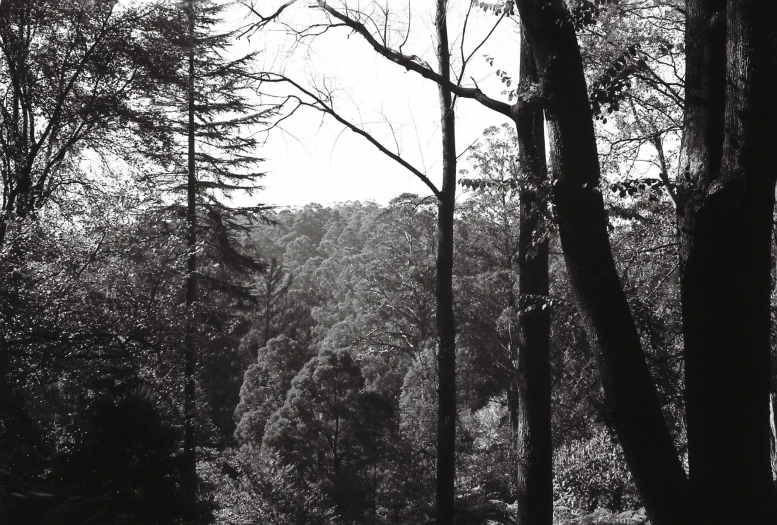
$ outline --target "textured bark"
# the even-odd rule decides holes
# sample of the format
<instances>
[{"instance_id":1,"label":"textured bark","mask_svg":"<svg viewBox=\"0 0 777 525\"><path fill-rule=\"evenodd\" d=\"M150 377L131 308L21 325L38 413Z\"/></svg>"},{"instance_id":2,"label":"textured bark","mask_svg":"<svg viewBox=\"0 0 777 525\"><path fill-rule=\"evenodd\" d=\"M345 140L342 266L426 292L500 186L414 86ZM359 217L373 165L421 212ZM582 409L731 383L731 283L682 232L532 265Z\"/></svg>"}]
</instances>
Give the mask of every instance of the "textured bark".
<instances>
[{"instance_id":1,"label":"textured bark","mask_svg":"<svg viewBox=\"0 0 777 525\"><path fill-rule=\"evenodd\" d=\"M714 92L695 100L686 117L686 155L690 173L684 214L680 218L684 237L684 269L681 282L685 347L686 399L689 469L693 506L693 524L777 523L777 505L771 472L769 412L770 360L770 297L772 225L775 177L770 157L775 138L775 100L769 91L775 80L771 23L777 11L772 2L730 1L726 3L690 2L686 39L703 38L711 26L716 33L709 45L710 61L699 67L689 59L686 77L693 86L711 85L715 79L725 78L724 96ZM700 122L716 122L717 135L696 129ZM710 153L720 158L707 162L703 155Z\"/></svg>"},{"instance_id":2,"label":"textured bark","mask_svg":"<svg viewBox=\"0 0 777 525\"><path fill-rule=\"evenodd\" d=\"M537 243L536 232L543 218L538 187L546 177L543 109L539 104L522 108L516 120L516 124L522 176L531 184L523 187L520 193L519 254L519 306L521 313L519 320L520 346L516 371L517 408L515 412L514 445L517 455L516 478L517 525L551 525L553 520L551 414L550 348L550 310L545 302L549 291L549 244L547 239ZM520 81L537 82L537 72L530 48L524 39L521 46Z\"/></svg>"},{"instance_id":3,"label":"textured bark","mask_svg":"<svg viewBox=\"0 0 777 525\"><path fill-rule=\"evenodd\" d=\"M190 503L195 503L197 486L195 428L196 418L196 350L193 332L193 307L197 299L197 259L196 255L197 231L196 197L197 189L195 158L195 90L194 77L195 73L194 46L195 0L189 0L189 35L191 42L189 47L187 96L188 100L188 124L187 135L188 143L187 204L187 244L188 252L186 283L187 329L185 334L184 351L184 449L183 453L185 494Z\"/></svg>"},{"instance_id":4,"label":"textured bark","mask_svg":"<svg viewBox=\"0 0 777 525\"><path fill-rule=\"evenodd\" d=\"M591 341L597 352L602 383L610 416L634 479L653 524L685 524L688 485L662 412L642 351L639 336L615 267L607 230L608 222L601 194L597 190L600 174L593 124L579 47L563 0L519 0L517 3L530 45L534 52L544 96L551 151L551 171L557 179L553 195L562 246L572 286Z\"/></svg>"},{"instance_id":5,"label":"textured bark","mask_svg":"<svg viewBox=\"0 0 777 525\"><path fill-rule=\"evenodd\" d=\"M439 86L443 156L442 161L443 178L438 207L438 245L436 266L437 308L437 321L439 342L438 355L438 431L436 507L437 525L453 525L455 514L455 454L456 396L455 345L456 327L454 315L452 277L453 273L454 223L456 176L455 117L451 92L447 87ZM445 80L450 82L450 60L447 30L446 0L437 0L436 25L440 73Z\"/></svg>"},{"instance_id":6,"label":"textured bark","mask_svg":"<svg viewBox=\"0 0 777 525\"><path fill-rule=\"evenodd\" d=\"M687 0L686 5L687 12L685 41L686 47L686 88L683 143L681 164L682 174L678 181L678 219L680 274L682 279L691 244L695 216L704 192L720 169L724 128L724 115L722 111L714 112L711 108L722 108L725 100L725 0Z\"/></svg>"}]
</instances>

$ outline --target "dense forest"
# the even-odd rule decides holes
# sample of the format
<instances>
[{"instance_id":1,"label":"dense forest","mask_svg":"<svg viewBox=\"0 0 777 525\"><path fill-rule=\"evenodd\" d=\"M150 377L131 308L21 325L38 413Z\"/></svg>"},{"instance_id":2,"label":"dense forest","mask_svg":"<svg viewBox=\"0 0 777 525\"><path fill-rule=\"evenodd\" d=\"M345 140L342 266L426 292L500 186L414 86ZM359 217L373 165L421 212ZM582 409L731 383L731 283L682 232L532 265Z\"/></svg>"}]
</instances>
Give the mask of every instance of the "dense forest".
<instances>
[{"instance_id":1,"label":"dense forest","mask_svg":"<svg viewBox=\"0 0 777 525\"><path fill-rule=\"evenodd\" d=\"M636 525L777 523L777 329L777 232L774 211L776 173L770 156L775 137L777 63L773 28L777 6L750 0L513 0L494 2L434 0L430 24L411 24L417 6L340 2L1 0L0 22L0 522L11 525L126 524L331 524ZM333 84L260 61L263 31L290 34L296 50L331 30L364 42L378 59L429 82L439 92L439 162L426 171L367 123L351 118ZM304 111L312 111L396 163L397 174L414 177L429 190L388 199L274 207L272 188L261 188L266 138ZM466 99L495 117L474 144L457 146L458 101ZM499 26L521 41L503 57L478 54L480 40L464 37L476 18L485 43ZM475 67L486 68L491 84L469 77ZM500 65L519 56L520 68L506 72ZM405 51L420 41L427 55ZM237 30L224 22L238 13Z\"/></svg>"}]
</instances>

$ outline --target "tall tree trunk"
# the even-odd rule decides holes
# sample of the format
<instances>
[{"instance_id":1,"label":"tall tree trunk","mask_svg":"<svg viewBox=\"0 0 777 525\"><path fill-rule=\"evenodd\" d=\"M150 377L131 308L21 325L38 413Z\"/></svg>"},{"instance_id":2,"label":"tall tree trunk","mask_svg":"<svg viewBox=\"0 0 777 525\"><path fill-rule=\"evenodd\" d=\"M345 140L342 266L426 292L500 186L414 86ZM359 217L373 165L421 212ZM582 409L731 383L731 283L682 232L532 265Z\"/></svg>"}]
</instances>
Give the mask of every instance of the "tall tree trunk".
<instances>
[{"instance_id":1,"label":"tall tree trunk","mask_svg":"<svg viewBox=\"0 0 777 525\"><path fill-rule=\"evenodd\" d=\"M694 97L686 115L686 168L689 178L681 220L684 266L681 283L685 352L687 433L694 522L700 524L777 524L777 504L771 473L769 412L770 360L770 274L775 175L770 152L777 134L774 129L775 101L769 90L775 79L773 23L777 10L772 2L732 1L724 2L689 2L686 40L709 38L708 61L695 63L690 55L686 75ZM725 93L705 91L705 87L724 78ZM715 122L714 134L696 129L699 123ZM709 37L710 27L714 28L713 38Z\"/></svg>"},{"instance_id":2,"label":"tall tree trunk","mask_svg":"<svg viewBox=\"0 0 777 525\"><path fill-rule=\"evenodd\" d=\"M277 258L272 258L270 267L267 271L269 272L266 281L265 300L264 325L263 342L262 346L266 346L270 339L271 319L272 321L273 294L277 269Z\"/></svg>"},{"instance_id":3,"label":"tall tree trunk","mask_svg":"<svg viewBox=\"0 0 777 525\"><path fill-rule=\"evenodd\" d=\"M771 464L772 478L773 480L777 480L777 413L775 410L775 403L777 403L777 395L773 391L770 395L769 404L769 408L770 414L769 419L771 436L770 443Z\"/></svg>"},{"instance_id":4,"label":"tall tree trunk","mask_svg":"<svg viewBox=\"0 0 777 525\"><path fill-rule=\"evenodd\" d=\"M187 327L185 337L185 360L184 417L184 474L185 492L190 503L196 503L196 489L197 485L195 428L196 418L196 343L194 337L194 306L197 300L197 259L196 255L197 235L197 222L196 205L197 183L195 169L195 63L194 58L195 0L189 0L189 37L188 76L187 96L188 100L188 127L187 131L188 145L187 204L187 224L188 230L187 243L188 253L186 283L186 303Z\"/></svg>"},{"instance_id":5,"label":"tall tree trunk","mask_svg":"<svg viewBox=\"0 0 777 525\"><path fill-rule=\"evenodd\" d=\"M536 232L543 219L539 187L546 177L543 112L540 105L522 108L516 119L516 124L521 167L526 184L520 190L519 259L519 322L520 344L517 367L515 371L518 395L517 420L514 428L514 446L517 453L516 479L517 525L551 525L553 516L552 497L551 387L550 374L550 311L545 301L549 291L549 241L536 242ZM538 82L537 71L530 47L523 37L521 46L520 69L520 82Z\"/></svg>"},{"instance_id":6,"label":"tall tree trunk","mask_svg":"<svg viewBox=\"0 0 777 525\"><path fill-rule=\"evenodd\" d=\"M580 52L573 27L568 22L569 13L563 0L519 0L517 4L530 46L534 52L544 97L551 151L551 171L557 179L553 193L561 242L571 283L592 344L597 350L601 379L609 412L627 461L652 523L660 525L685 523L688 486L684 471L674 448L642 350L639 336L614 264L607 229L608 222L601 193L598 189L600 173L595 136Z\"/></svg>"},{"instance_id":7,"label":"tall tree trunk","mask_svg":"<svg viewBox=\"0 0 777 525\"><path fill-rule=\"evenodd\" d=\"M442 127L442 147L443 151L442 166L443 178L438 207L438 245L436 267L437 307L437 319L439 343L438 354L438 435L436 508L438 525L453 525L455 513L455 452L456 430L456 401L455 344L456 328L453 306L453 289L454 211L455 207L456 173L455 118L452 95L448 88L440 85L439 90ZM450 79L450 59L447 26L446 0L437 0L436 25L440 73L449 83Z\"/></svg>"}]
</instances>

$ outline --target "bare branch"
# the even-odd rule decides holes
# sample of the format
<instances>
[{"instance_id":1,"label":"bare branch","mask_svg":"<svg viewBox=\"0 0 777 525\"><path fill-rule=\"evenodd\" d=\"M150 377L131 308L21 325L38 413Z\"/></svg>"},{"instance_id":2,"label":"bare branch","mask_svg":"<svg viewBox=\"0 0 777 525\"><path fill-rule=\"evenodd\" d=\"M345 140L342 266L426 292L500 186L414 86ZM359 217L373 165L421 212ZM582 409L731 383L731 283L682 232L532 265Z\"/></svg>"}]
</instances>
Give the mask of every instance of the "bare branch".
<instances>
[{"instance_id":1,"label":"bare branch","mask_svg":"<svg viewBox=\"0 0 777 525\"><path fill-rule=\"evenodd\" d=\"M632 99L629 102L637 126L643 134L645 134L650 142L656 150L660 166L659 167L660 172L659 176L676 208L680 205L676 193L672 188L668 173L668 165L661 138L661 132L657 130L653 123L649 122L653 132L649 134L645 131Z\"/></svg>"},{"instance_id":2,"label":"bare branch","mask_svg":"<svg viewBox=\"0 0 777 525\"><path fill-rule=\"evenodd\" d=\"M400 52L380 43L363 24L329 6L325 0L318 0L318 6L327 13L363 37L374 50L387 59L434 82L448 89L454 94L463 98L474 99L486 107L510 118L514 119L524 102L519 96L516 103L512 105L489 97L477 87L463 87L452 82L445 80L442 75L416 60L410 55L406 55Z\"/></svg>"},{"instance_id":3,"label":"bare branch","mask_svg":"<svg viewBox=\"0 0 777 525\"><path fill-rule=\"evenodd\" d=\"M278 8L275 12L268 16L264 16L259 13L256 7L256 0L240 0L239 3L249 9L253 15L257 17L258 21L251 24L242 32L238 36L239 39L246 35L252 35L280 17L281 14L289 7L294 4L298 0L289 0Z\"/></svg>"},{"instance_id":4,"label":"bare branch","mask_svg":"<svg viewBox=\"0 0 777 525\"><path fill-rule=\"evenodd\" d=\"M427 186L437 198L441 198L441 193L426 175L406 161L398 154L391 151L368 132L342 117L324 97L305 88L296 82L282 75L274 73L261 73L254 79L262 82L275 83L288 83L315 102L311 103L298 99L298 105L312 108L329 115L353 132L363 137L384 154L407 169Z\"/></svg>"},{"instance_id":5,"label":"bare branch","mask_svg":"<svg viewBox=\"0 0 777 525\"><path fill-rule=\"evenodd\" d=\"M407 42L409 38L410 34L410 29L412 21L412 11L410 8L409 2L408 4L408 12L407 31L405 35L405 37L403 41L399 46L399 52L402 53L403 51L402 50L404 46Z\"/></svg>"},{"instance_id":6,"label":"bare branch","mask_svg":"<svg viewBox=\"0 0 777 525\"><path fill-rule=\"evenodd\" d=\"M660 172L659 176L665 187L676 208L680 207L679 204L678 198L674 190L672 189L668 174L668 164L665 155L662 142L659 134L655 133L652 138L652 142L657 152L660 165Z\"/></svg>"},{"instance_id":7,"label":"bare branch","mask_svg":"<svg viewBox=\"0 0 777 525\"><path fill-rule=\"evenodd\" d=\"M667 274L663 277L653 290L652 290L645 299L648 300L654 296L659 290L662 286L675 271L679 265L679 260L674 263L674 264Z\"/></svg>"},{"instance_id":8,"label":"bare branch","mask_svg":"<svg viewBox=\"0 0 777 525\"><path fill-rule=\"evenodd\" d=\"M500 23L505 18L505 13L503 12L489 32L484 38L464 60L464 32L462 34L461 52L462 54L462 67L458 77L458 84L460 85L463 76L467 65L474 55L488 40L492 35ZM465 19L464 31L466 30L466 26L467 20ZM469 18L469 10L466 17Z\"/></svg>"},{"instance_id":9,"label":"bare branch","mask_svg":"<svg viewBox=\"0 0 777 525\"><path fill-rule=\"evenodd\" d=\"M464 71L466 67L467 61L465 58L464 47L469 18L474 4L474 2L470 2L469 6L466 13L464 20L460 44L460 52L462 63L461 70L458 75L458 79L457 83L460 84L463 77Z\"/></svg>"}]
</instances>

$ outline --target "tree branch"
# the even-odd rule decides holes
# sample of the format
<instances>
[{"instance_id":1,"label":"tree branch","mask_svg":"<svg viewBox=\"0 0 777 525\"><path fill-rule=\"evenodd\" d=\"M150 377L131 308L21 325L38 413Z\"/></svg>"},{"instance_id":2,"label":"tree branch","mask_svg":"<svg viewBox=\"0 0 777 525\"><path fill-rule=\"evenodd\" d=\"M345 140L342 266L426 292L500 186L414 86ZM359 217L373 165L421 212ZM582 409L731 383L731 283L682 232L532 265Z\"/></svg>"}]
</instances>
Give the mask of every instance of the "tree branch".
<instances>
[{"instance_id":1,"label":"tree branch","mask_svg":"<svg viewBox=\"0 0 777 525\"><path fill-rule=\"evenodd\" d=\"M520 107L524 105L524 100L518 97L516 103L512 105L489 97L477 87L463 87L452 82L445 80L442 75L416 60L412 56L404 54L380 43L363 24L329 6L325 0L318 0L318 6L332 17L336 19L356 33L362 36L377 53L391 61L430 80L448 89L454 94L463 98L474 99L486 107L512 119L518 114Z\"/></svg>"},{"instance_id":2,"label":"tree branch","mask_svg":"<svg viewBox=\"0 0 777 525\"><path fill-rule=\"evenodd\" d=\"M318 95L303 87L296 82L282 75L274 73L261 73L255 79L262 82L279 83L288 83L314 101L314 103L306 102L301 100L297 97L289 97L297 99L299 105L313 108L331 116L340 123L353 132L363 137L376 147L381 152L408 170L426 185L439 200L441 196L440 192L426 175L402 158L398 153L394 153L376 139L368 132L342 117L334 108Z\"/></svg>"},{"instance_id":3,"label":"tree branch","mask_svg":"<svg viewBox=\"0 0 777 525\"><path fill-rule=\"evenodd\" d=\"M247 29L238 34L238 39L248 34L253 34L260 30L275 20L279 18L282 13L289 7L294 4L298 0L289 0L278 8L275 12L268 16L264 16L259 13L256 7L256 0L241 0L240 4L249 9L259 20L249 25Z\"/></svg>"}]
</instances>

